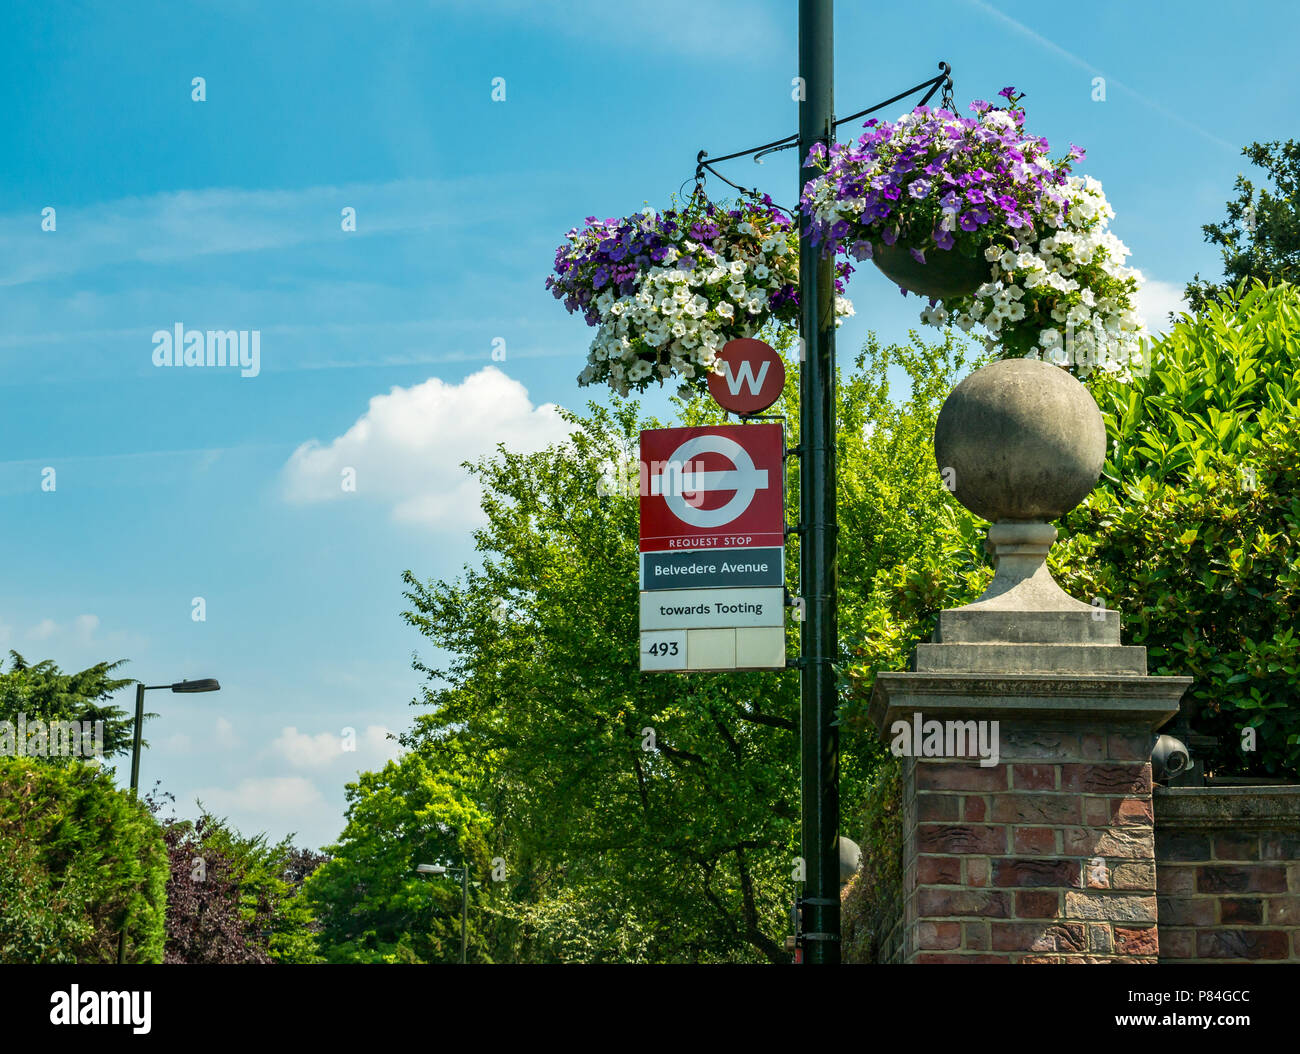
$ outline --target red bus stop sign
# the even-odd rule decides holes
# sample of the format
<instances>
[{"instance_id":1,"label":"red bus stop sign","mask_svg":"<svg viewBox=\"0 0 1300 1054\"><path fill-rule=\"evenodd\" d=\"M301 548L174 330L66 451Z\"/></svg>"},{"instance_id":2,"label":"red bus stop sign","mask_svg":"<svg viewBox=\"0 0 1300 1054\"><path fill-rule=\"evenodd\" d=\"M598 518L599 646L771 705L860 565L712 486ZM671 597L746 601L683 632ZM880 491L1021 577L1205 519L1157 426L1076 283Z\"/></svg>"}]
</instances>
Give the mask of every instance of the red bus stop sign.
<instances>
[{"instance_id":1,"label":"red bus stop sign","mask_svg":"<svg viewBox=\"0 0 1300 1054\"><path fill-rule=\"evenodd\" d=\"M780 357L772 347L760 340L748 338L730 340L717 355L723 365L720 373L710 373L707 381L710 392L715 401L726 410L744 416L760 413L775 403L782 393L785 382L785 367Z\"/></svg>"}]
</instances>

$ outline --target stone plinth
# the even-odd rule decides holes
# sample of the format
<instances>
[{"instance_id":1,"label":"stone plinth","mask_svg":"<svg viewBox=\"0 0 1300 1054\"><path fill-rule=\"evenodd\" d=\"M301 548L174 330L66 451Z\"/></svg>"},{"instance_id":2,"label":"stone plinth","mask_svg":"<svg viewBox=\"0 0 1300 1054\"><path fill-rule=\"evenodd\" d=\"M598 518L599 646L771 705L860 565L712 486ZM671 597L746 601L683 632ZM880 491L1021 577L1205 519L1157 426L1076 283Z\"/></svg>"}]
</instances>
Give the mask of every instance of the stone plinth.
<instances>
[{"instance_id":1,"label":"stone plinth","mask_svg":"<svg viewBox=\"0 0 1300 1054\"><path fill-rule=\"evenodd\" d=\"M1175 715L1190 678L1148 677L1145 648L1121 645L1119 612L1072 598L1054 581L1044 560L1058 532L1049 522L1071 510L1095 486L1105 455L1105 429L1095 403L1080 384L1056 366L1010 359L979 370L954 390L939 416L935 443L937 464L958 502L991 521L987 547L995 562L995 576L985 593L971 604L941 613L932 642L917 646L908 673L878 673L869 711L875 726L896 753L903 754L904 902L903 962L1156 962L1159 953L1151 758L1157 730Z\"/></svg>"}]
</instances>

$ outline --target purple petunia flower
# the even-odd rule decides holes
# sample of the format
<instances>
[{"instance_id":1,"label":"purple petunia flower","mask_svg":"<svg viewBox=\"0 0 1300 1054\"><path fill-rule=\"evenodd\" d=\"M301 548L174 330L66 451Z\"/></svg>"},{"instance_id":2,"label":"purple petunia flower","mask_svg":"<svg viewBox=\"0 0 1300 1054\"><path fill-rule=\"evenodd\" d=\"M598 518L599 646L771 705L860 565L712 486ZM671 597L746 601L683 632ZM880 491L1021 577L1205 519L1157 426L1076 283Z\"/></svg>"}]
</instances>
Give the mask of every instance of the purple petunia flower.
<instances>
[{"instance_id":1,"label":"purple petunia flower","mask_svg":"<svg viewBox=\"0 0 1300 1054\"><path fill-rule=\"evenodd\" d=\"M952 249L954 245L954 240L951 232L937 229L933 233L933 238L937 246L941 249L947 251Z\"/></svg>"},{"instance_id":2,"label":"purple petunia flower","mask_svg":"<svg viewBox=\"0 0 1300 1054\"><path fill-rule=\"evenodd\" d=\"M931 184L926 179L916 179L908 187L908 192L913 199L919 200L923 200L929 195L931 188Z\"/></svg>"},{"instance_id":3,"label":"purple petunia flower","mask_svg":"<svg viewBox=\"0 0 1300 1054\"><path fill-rule=\"evenodd\" d=\"M850 251L854 258L860 261L871 259L873 252L871 243L865 239L860 239L852 244Z\"/></svg>"},{"instance_id":4,"label":"purple petunia flower","mask_svg":"<svg viewBox=\"0 0 1300 1054\"><path fill-rule=\"evenodd\" d=\"M919 263L924 264L926 263L924 251L912 247L909 251L914 260Z\"/></svg>"},{"instance_id":5,"label":"purple petunia flower","mask_svg":"<svg viewBox=\"0 0 1300 1054\"><path fill-rule=\"evenodd\" d=\"M968 232L976 230L980 225L973 211L968 211L961 214L958 219L958 224L961 229Z\"/></svg>"},{"instance_id":6,"label":"purple petunia flower","mask_svg":"<svg viewBox=\"0 0 1300 1054\"><path fill-rule=\"evenodd\" d=\"M885 244L892 246L897 242L898 232L895 228L887 228L882 233L882 239Z\"/></svg>"}]
</instances>

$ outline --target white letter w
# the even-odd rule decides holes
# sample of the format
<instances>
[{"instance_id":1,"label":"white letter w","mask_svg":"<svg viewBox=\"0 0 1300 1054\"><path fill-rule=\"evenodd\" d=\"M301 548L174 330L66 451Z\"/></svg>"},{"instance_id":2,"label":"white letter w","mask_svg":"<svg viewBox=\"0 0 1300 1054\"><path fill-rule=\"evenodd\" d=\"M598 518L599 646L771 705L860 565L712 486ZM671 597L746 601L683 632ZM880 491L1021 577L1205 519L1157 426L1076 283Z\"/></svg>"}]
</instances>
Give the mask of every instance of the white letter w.
<instances>
[{"instance_id":1,"label":"white letter w","mask_svg":"<svg viewBox=\"0 0 1300 1054\"><path fill-rule=\"evenodd\" d=\"M742 360L737 375L733 373L732 364L728 362L724 363L726 381L731 394L735 395L739 394L741 385L747 381L751 396L758 395L771 362L764 361L755 378L751 360Z\"/></svg>"}]
</instances>

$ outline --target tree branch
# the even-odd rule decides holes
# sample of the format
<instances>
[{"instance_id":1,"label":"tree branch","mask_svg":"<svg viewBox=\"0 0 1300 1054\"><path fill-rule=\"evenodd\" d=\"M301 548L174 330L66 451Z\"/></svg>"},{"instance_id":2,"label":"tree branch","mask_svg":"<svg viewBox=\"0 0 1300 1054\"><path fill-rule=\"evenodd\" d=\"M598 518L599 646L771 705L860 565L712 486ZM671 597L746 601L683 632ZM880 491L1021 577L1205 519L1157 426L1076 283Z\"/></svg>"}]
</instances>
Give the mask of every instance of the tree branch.
<instances>
[{"instance_id":1,"label":"tree branch","mask_svg":"<svg viewBox=\"0 0 1300 1054\"><path fill-rule=\"evenodd\" d=\"M750 711L736 711L735 716L743 720L753 723L793 731L797 730L794 722L784 718L776 717Z\"/></svg>"}]
</instances>

